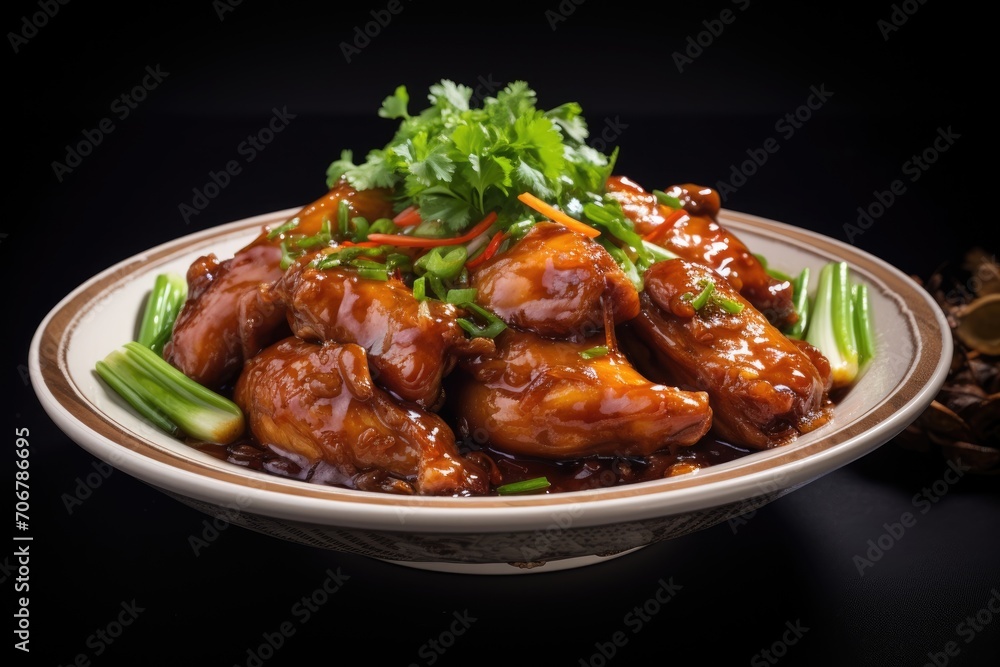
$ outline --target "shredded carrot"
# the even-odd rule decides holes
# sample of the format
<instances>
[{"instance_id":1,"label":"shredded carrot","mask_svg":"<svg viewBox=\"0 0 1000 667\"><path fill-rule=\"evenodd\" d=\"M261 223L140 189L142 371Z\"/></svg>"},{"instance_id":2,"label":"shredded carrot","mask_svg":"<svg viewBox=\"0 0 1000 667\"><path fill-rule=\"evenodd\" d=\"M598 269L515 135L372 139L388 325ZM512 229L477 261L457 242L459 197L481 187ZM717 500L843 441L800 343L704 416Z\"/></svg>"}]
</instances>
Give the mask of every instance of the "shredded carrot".
<instances>
[{"instance_id":1,"label":"shredded carrot","mask_svg":"<svg viewBox=\"0 0 1000 667\"><path fill-rule=\"evenodd\" d=\"M468 242L487 231L496 220L497 216L496 212L491 212L466 233L458 237L436 238L419 237L410 235L373 233L368 235L368 240L377 244L386 244L404 247L437 247L463 244Z\"/></svg>"},{"instance_id":2,"label":"shredded carrot","mask_svg":"<svg viewBox=\"0 0 1000 667\"><path fill-rule=\"evenodd\" d=\"M644 240L654 242L660 237L664 235L678 220L687 215L686 209L676 209L666 216L663 222L643 237Z\"/></svg>"},{"instance_id":3,"label":"shredded carrot","mask_svg":"<svg viewBox=\"0 0 1000 667\"><path fill-rule=\"evenodd\" d=\"M523 192L517 197L520 201L529 207L546 216L551 220L589 237L594 238L600 235L600 230L590 226L573 218L564 212L559 210L548 204L529 192Z\"/></svg>"},{"instance_id":4,"label":"shredded carrot","mask_svg":"<svg viewBox=\"0 0 1000 667\"><path fill-rule=\"evenodd\" d=\"M505 236L505 232L502 230L496 232L483 252L465 264L468 269L473 269L483 263L495 254Z\"/></svg>"},{"instance_id":5,"label":"shredded carrot","mask_svg":"<svg viewBox=\"0 0 1000 667\"><path fill-rule=\"evenodd\" d=\"M416 225L422 222L418 209L414 204L406 208L393 218L393 221L397 226L404 227Z\"/></svg>"}]
</instances>

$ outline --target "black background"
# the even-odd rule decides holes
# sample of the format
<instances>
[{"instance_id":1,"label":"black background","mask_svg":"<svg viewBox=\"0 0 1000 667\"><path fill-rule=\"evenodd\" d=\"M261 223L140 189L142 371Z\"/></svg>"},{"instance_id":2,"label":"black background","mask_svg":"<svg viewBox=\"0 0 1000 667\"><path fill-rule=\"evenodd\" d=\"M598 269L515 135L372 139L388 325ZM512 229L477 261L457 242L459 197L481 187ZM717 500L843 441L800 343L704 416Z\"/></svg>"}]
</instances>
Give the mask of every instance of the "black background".
<instances>
[{"instance_id":1,"label":"black background","mask_svg":"<svg viewBox=\"0 0 1000 667\"><path fill-rule=\"evenodd\" d=\"M980 120L994 82L985 17L968 2L867 3L864 10L835 3L704 3L656 3L646 10L618 2L459 5L446 11L407 1L348 62L342 48L389 3L355 4L319 12L307 3L244 1L228 12L208 1L177 7L136 4L110 9L72 1L41 23L41 3L8 3L2 24L7 38L7 212L0 242L9 305L8 422L31 433L30 656L14 650L17 664L69 664L82 653L96 665L244 665L269 634L290 620L297 629L265 665L362 663L401 665L586 664L672 664L696 659L717 664L769 664L762 652L781 640L789 625L808 628L776 664L855 665L991 664L1000 652L1000 616L970 637L958 625L1000 598L997 477L964 476L862 577L853 561L948 470L939 458L890 444L765 507L741 526L725 524L589 568L516 577L480 577L425 572L291 544L231 526L196 557L188 538L202 532L205 516L120 473L111 473L82 505L64 503L97 462L50 423L24 375L30 338L41 319L72 288L108 266L167 240L232 220L304 204L324 193L324 168L346 147L360 155L387 142L395 125L375 116L382 99L403 83L420 109L428 86L444 77L473 86L523 79L539 92L539 107L580 101L594 135L620 147L619 171L652 188L684 181L716 185L773 136L780 148L725 200L725 207L787 222L850 242L913 275L925 276L975 243L995 253L998 225L989 200L996 170L991 131ZM199 214L186 221L178 209L232 159L243 169ZM347 577L341 589L304 625L291 612L293 604L322 585L331 570ZM58 178L53 167L106 117L115 127L72 171ZM295 117L250 163L237 146L267 124L277 108ZM683 588L637 632L624 619L669 580ZM860 235L844 231L897 179L906 190ZM167 74L123 120L112 101L142 82L147 66ZM143 611L99 656L93 636L133 601ZM953 141L914 182L904 164L950 131ZM790 137L775 124L807 103L812 90L825 90L827 98ZM443 654L427 650L447 630L456 613L477 619ZM16 565L12 546L0 554L0 580L13 608ZM675 56L700 35L704 48L679 69ZM599 649L618 631L628 639L604 662ZM725 8L732 22L714 22Z\"/></svg>"}]
</instances>

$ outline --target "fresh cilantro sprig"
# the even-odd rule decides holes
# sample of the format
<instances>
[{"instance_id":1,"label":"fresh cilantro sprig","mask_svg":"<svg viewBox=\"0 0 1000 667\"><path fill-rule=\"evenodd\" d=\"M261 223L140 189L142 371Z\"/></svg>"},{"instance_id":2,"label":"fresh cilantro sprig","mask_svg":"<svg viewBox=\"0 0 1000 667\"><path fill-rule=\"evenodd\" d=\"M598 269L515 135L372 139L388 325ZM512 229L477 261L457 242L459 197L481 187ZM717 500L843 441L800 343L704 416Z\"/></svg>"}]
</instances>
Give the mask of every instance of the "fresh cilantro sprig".
<instances>
[{"instance_id":1,"label":"fresh cilantro sprig","mask_svg":"<svg viewBox=\"0 0 1000 667\"><path fill-rule=\"evenodd\" d=\"M579 104L569 102L547 110L539 109L537 95L524 81L515 81L477 105L472 88L444 79L429 88L429 106L417 112L410 112L410 96L405 86L400 86L382 102L378 116L400 122L392 140L382 148L369 151L362 162L356 163L351 150L345 150L327 169L327 184L331 187L342 177L357 189L390 188L396 194L397 211L415 205L423 222L412 232L416 235L445 237L460 233L491 211L496 211L500 230L534 216L515 196L527 191L564 210L581 209L584 203L600 200L617 158L617 149L608 156L587 145L588 129Z\"/></svg>"}]
</instances>

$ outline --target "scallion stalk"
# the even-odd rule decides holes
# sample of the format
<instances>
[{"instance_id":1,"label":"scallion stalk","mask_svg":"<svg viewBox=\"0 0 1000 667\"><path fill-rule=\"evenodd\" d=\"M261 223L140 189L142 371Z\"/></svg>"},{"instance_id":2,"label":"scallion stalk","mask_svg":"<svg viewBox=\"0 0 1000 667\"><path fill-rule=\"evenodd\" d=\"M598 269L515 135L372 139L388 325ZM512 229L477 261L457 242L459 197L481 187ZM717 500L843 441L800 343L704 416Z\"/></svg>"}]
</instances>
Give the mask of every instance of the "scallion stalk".
<instances>
[{"instance_id":1,"label":"scallion stalk","mask_svg":"<svg viewBox=\"0 0 1000 667\"><path fill-rule=\"evenodd\" d=\"M163 347L170 338L175 321L187 297L188 290L185 278L175 273L164 273L157 275L145 307L136 341L158 354L162 354Z\"/></svg>"},{"instance_id":2,"label":"scallion stalk","mask_svg":"<svg viewBox=\"0 0 1000 667\"><path fill-rule=\"evenodd\" d=\"M235 403L189 378L149 348L134 341L110 353L95 365L98 375L136 410L155 425L171 435L185 435L204 442L226 444L233 442L245 432L245 420L242 411Z\"/></svg>"},{"instance_id":3,"label":"scallion stalk","mask_svg":"<svg viewBox=\"0 0 1000 667\"><path fill-rule=\"evenodd\" d=\"M875 356L874 329L871 314L871 304L867 286L860 283L852 284L852 290L854 321L859 349L859 363L863 365Z\"/></svg>"},{"instance_id":4,"label":"scallion stalk","mask_svg":"<svg viewBox=\"0 0 1000 667\"><path fill-rule=\"evenodd\" d=\"M852 292L848 264L843 261L827 263L820 271L815 299L805 340L823 353L829 359L834 388L848 386L856 380L859 370L859 350L854 318Z\"/></svg>"}]
</instances>

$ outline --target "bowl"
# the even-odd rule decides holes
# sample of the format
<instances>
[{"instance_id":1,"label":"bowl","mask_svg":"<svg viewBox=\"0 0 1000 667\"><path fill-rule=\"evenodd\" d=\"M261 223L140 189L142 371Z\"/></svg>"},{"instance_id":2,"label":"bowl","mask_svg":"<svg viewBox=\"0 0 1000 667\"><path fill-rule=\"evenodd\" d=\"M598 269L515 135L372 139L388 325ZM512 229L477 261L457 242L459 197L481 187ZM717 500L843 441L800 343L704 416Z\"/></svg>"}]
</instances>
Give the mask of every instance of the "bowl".
<instances>
[{"instance_id":1,"label":"bowl","mask_svg":"<svg viewBox=\"0 0 1000 667\"><path fill-rule=\"evenodd\" d=\"M774 267L792 273L808 266L815 276L827 261L848 261L854 279L869 286L876 332L876 357L856 383L838 402L832 422L788 444L679 476L654 481L571 492L515 496L451 497L402 496L353 490L287 479L234 465L193 448L146 423L96 377L95 362L135 336L139 314L156 274L168 271L184 274L194 259L211 251L223 259L248 243L266 225L283 222L297 212L295 208L244 219L178 238L125 260L92 277L62 299L37 326L29 353L30 378L43 409L66 435L93 456L205 514L274 537L314 547L359 555L421 569L478 574L526 574L587 566L719 524L756 509L867 454L893 438L923 412L945 380L952 355L952 341L944 314L921 286L889 264L851 245L784 223L724 209L718 219Z\"/></svg>"}]
</instances>

